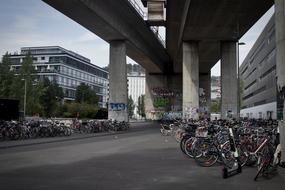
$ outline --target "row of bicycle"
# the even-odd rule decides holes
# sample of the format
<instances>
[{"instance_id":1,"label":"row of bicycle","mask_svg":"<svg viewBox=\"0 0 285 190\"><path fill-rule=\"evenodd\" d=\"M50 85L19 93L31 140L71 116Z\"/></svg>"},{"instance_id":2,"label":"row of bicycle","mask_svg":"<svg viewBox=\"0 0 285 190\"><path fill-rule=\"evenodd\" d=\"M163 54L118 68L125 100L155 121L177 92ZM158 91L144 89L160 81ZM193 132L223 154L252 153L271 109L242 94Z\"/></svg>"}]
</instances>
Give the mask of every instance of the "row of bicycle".
<instances>
[{"instance_id":1,"label":"row of bicycle","mask_svg":"<svg viewBox=\"0 0 285 190\"><path fill-rule=\"evenodd\" d=\"M252 121L237 122L221 120L219 122L215 121L212 122L203 120L204 121L195 121L187 122L177 121L171 124L161 124L161 133L164 135L173 135L175 139L179 142L181 151L190 158L193 158L198 165L205 167L209 167L218 163L223 166L223 176L224 178L228 177L229 173L228 171L236 170L237 174L241 172L243 166L256 166L258 170L254 178L256 181L259 175L269 175L280 165L284 167L284 162L281 161L281 147L276 122L268 121L262 121L264 126L250 124Z\"/></svg>"},{"instance_id":2,"label":"row of bicycle","mask_svg":"<svg viewBox=\"0 0 285 190\"><path fill-rule=\"evenodd\" d=\"M90 120L82 121L74 120L71 124L60 121L50 120L41 120L35 121L31 120L31 121L20 122L16 121L0 121L0 140L14 140L35 138L44 137L66 136L70 136L74 133L94 133L114 131L121 131L129 129L129 124L125 122L121 122L106 120Z\"/></svg>"}]
</instances>

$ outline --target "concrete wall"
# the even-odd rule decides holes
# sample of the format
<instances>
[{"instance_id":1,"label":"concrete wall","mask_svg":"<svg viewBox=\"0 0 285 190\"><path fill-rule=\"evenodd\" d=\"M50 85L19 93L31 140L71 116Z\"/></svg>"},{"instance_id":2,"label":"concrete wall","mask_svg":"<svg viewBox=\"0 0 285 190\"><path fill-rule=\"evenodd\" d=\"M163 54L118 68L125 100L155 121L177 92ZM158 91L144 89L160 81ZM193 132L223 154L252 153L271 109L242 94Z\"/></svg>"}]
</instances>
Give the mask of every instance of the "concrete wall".
<instances>
[{"instance_id":1,"label":"concrete wall","mask_svg":"<svg viewBox=\"0 0 285 190\"><path fill-rule=\"evenodd\" d=\"M146 80L145 99L145 108L146 118L149 119L156 120L160 118L160 114L165 112L166 110L166 108L156 108L154 105L155 101L155 97L153 91L153 89L158 88L167 89L167 77L164 75L157 75L153 74L153 75L146 72Z\"/></svg>"},{"instance_id":2,"label":"concrete wall","mask_svg":"<svg viewBox=\"0 0 285 190\"><path fill-rule=\"evenodd\" d=\"M277 103L275 102L271 102L273 103L269 103L261 105L248 108L240 110L240 117L256 118L257 119L261 118L265 119L269 119L269 112L272 112L272 119L276 119L277 115Z\"/></svg>"}]
</instances>

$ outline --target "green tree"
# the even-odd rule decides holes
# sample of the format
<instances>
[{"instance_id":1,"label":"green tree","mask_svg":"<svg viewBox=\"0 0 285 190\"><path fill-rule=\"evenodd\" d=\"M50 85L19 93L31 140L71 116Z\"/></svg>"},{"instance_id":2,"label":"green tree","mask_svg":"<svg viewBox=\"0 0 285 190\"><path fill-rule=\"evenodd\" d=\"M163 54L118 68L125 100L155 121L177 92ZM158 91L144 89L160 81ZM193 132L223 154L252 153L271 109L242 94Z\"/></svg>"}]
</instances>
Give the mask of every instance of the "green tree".
<instances>
[{"instance_id":1,"label":"green tree","mask_svg":"<svg viewBox=\"0 0 285 190\"><path fill-rule=\"evenodd\" d=\"M34 113L40 113L40 107L38 99L38 90L34 87L34 82L36 78L35 74L35 70L33 64L32 56L28 53L25 58L24 58L20 68L18 71L12 71L11 66L10 55L7 53L3 56L2 63L0 66L0 93L0 97L8 98L13 99L18 99L20 102L20 109L23 110L24 105L25 85L26 82L26 93L27 91L26 98L26 114L31 115Z\"/></svg>"},{"instance_id":2,"label":"green tree","mask_svg":"<svg viewBox=\"0 0 285 190\"><path fill-rule=\"evenodd\" d=\"M214 113L219 113L221 108L221 106L220 101L214 101L216 102L212 102L211 105L211 112Z\"/></svg>"},{"instance_id":3,"label":"green tree","mask_svg":"<svg viewBox=\"0 0 285 190\"><path fill-rule=\"evenodd\" d=\"M137 112L141 117L145 117L145 107L144 100L145 96L144 95L140 95L142 96L139 96L138 101Z\"/></svg>"},{"instance_id":4,"label":"green tree","mask_svg":"<svg viewBox=\"0 0 285 190\"><path fill-rule=\"evenodd\" d=\"M129 96L128 99L128 113L130 118L132 118L134 114L134 109L135 107L134 102L131 96Z\"/></svg>"},{"instance_id":5,"label":"green tree","mask_svg":"<svg viewBox=\"0 0 285 190\"><path fill-rule=\"evenodd\" d=\"M12 93L13 89L12 87L14 78L14 74L12 70L10 69L11 65L11 63L8 52L2 57L2 63L0 63L0 97L3 98L11 98Z\"/></svg>"},{"instance_id":6,"label":"green tree","mask_svg":"<svg viewBox=\"0 0 285 190\"><path fill-rule=\"evenodd\" d=\"M91 87L83 83L82 83L77 87L76 91L75 100L75 102L80 103L85 103L98 106L99 99L97 95L95 90L91 89Z\"/></svg>"},{"instance_id":7,"label":"green tree","mask_svg":"<svg viewBox=\"0 0 285 190\"><path fill-rule=\"evenodd\" d=\"M59 102L61 102L63 97L62 89L55 83L51 82L48 78L43 78L40 85L41 85L41 91L39 99L41 105L43 109L43 112L44 116L49 117L56 115L56 110Z\"/></svg>"}]
</instances>

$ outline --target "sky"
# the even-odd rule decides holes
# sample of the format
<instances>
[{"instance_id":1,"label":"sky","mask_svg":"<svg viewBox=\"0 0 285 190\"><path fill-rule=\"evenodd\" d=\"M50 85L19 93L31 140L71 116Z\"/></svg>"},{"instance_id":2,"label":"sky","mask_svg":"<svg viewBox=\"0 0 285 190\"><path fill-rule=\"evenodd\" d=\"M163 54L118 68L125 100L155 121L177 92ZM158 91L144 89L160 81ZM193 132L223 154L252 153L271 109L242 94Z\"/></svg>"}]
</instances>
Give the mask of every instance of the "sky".
<instances>
[{"instance_id":1,"label":"sky","mask_svg":"<svg viewBox=\"0 0 285 190\"><path fill-rule=\"evenodd\" d=\"M104 41L94 34L45 3L39 0L0 0L0 56L8 52L10 53L19 52L21 47L34 46L52 46L56 45L80 54L90 59L92 63L102 67L107 66L109 62L109 47L108 43ZM240 47L240 65L242 62L274 12L274 8L273 7L239 40L246 43L246 45ZM220 76L220 71L219 62L212 68L212 75ZM128 57L127 62L130 63L136 63ZM163 29L160 29L162 36L165 36Z\"/></svg>"}]
</instances>

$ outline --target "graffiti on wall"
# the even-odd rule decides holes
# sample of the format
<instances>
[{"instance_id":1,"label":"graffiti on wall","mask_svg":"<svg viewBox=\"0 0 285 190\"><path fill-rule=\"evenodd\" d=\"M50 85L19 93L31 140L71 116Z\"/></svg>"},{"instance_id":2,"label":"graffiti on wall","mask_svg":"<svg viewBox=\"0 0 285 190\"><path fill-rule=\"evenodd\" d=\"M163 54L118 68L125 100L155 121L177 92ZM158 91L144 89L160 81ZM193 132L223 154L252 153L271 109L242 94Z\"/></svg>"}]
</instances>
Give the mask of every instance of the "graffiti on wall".
<instances>
[{"instance_id":1,"label":"graffiti on wall","mask_svg":"<svg viewBox=\"0 0 285 190\"><path fill-rule=\"evenodd\" d=\"M196 107L192 105L192 102L188 102L190 103L186 103L186 105L184 105L183 109L184 113L183 117L186 118L196 118L198 116L199 108Z\"/></svg>"},{"instance_id":2,"label":"graffiti on wall","mask_svg":"<svg viewBox=\"0 0 285 190\"><path fill-rule=\"evenodd\" d=\"M147 111L151 116L154 119L160 119L166 116L167 117L178 117L179 114L175 114L173 112L177 113L181 112L182 108L181 107L182 97L182 93L180 92L171 90L167 88L161 87L155 87L151 89L151 94L153 101L153 110L149 110ZM173 113L173 114L169 114L169 116L168 113Z\"/></svg>"},{"instance_id":3,"label":"graffiti on wall","mask_svg":"<svg viewBox=\"0 0 285 190\"><path fill-rule=\"evenodd\" d=\"M206 95L207 91L206 93L205 89L201 88L199 90L199 111L198 111L200 116L203 117L207 115L208 115L209 111L209 108L207 104L208 104Z\"/></svg>"},{"instance_id":4,"label":"graffiti on wall","mask_svg":"<svg viewBox=\"0 0 285 190\"><path fill-rule=\"evenodd\" d=\"M165 97L155 97L153 102L153 106L156 108L164 108L168 106L170 102L168 97L164 98Z\"/></svg>"},{"instance_id":5,"label":"graffiti on wall","mask_svg":"<svg viewBox=\"0 0 285 190\"><path fill-rule=\"evenodd\" d=\"M110 103L109 105L109 109L112 111L123 111L127 110L127 105L124 103Z\"/></svg>"},{"instance_id":6,"label":"graffiti on wall","mask_svg":"<svg viewBox=\"0 0 285 190\"><path fill-rule=\"evenodd\" d=\"M182 96L181 92L176 92L166 88L158 87L154 87L156 88L152 88L151 93L153 97L153 104L154 108L160 108L170 110L176 109L177 111L177 107L175 104L176 101L182 98Z\"/></svg>"}]
</instances>

